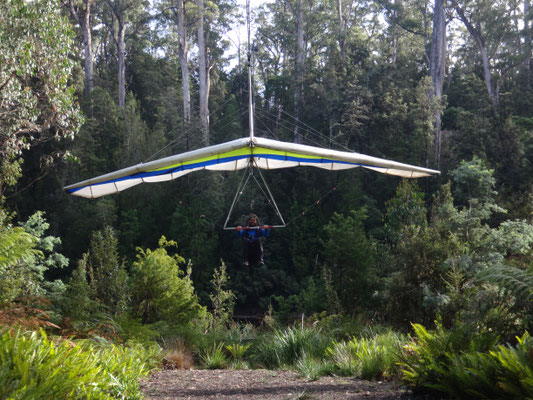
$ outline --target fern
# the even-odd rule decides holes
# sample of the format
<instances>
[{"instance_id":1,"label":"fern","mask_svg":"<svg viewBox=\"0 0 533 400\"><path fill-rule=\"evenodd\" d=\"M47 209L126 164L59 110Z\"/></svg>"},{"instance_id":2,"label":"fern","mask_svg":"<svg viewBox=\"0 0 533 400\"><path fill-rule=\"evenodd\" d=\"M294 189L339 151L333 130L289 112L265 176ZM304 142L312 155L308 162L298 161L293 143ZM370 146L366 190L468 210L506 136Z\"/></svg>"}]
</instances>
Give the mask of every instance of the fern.
<instances>
[{"instance_id":1,"label":"fern","mask_svg":"<svg viewBox=\"0 0 533 400\"><path fill-rule=\"evenodd\" d=\"M5 269L38 253L34 248L37 238L32 235L25 232L23 228L19 227L10 228L5 230L0 227L0 273L2 273Z\"/></svg>"},{"instance_id":2,"label":"fern","mask_svg":"<svg viewBox=\"0 0 533 400\"><path fill-rule=\"evenodd\" d=\"M108 400L120 398L135 399L143 398L139 388L139 378L146 375L160 360L161 351L158 345L148 349L141 347L125 347L111 345L104 341L103 345L98 345L93 341L67 341L59 339L50 340L44 332L24 333L20 330L14 332L8 331L0 333L0 399L95 399Z\"/></svg>"},{"instance_id":3,"label":"fern","mask_svg":"<svg viewBox=\"0 0 533 400\"><path fill-rule=\"evenodd\" d=\"M515 267L505 265L500 265L498 266L492 267L479 273L478 278L482 281L494 284L502 288L512 295L523 304L526 304L532 300L533 290L533 274Z\"/></svg>"}]
</instances>

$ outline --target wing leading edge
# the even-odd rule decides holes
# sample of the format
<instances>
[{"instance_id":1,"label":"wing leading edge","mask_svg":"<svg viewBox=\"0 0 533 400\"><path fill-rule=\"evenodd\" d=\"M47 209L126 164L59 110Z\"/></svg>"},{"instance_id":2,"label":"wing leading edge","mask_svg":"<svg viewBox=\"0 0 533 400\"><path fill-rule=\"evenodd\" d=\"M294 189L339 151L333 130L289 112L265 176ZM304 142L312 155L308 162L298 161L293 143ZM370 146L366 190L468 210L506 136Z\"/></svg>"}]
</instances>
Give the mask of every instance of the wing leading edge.
<instances>
[{"instance_id":1,"label":"wing leading edge","mask_svg":"<svg viewBox=\"0 0 533 400\"><path fill-rule=\"evenodd\" d=\"M382 173L409 178L415 178L440 174L438 171L356 153L332 150L257 137L252 138L244 138L172 156L146 163L142 163L68 186L64 188L68 193L88 198L95 198L110 194L116 193L141 183L159 182L172 180L191 172L204 169L229 171L246 168L250 164L263 169L274 169L301 166L311 166L331 170L337 170L361 167L373 170Z\"/></svg>"}]
</instances>

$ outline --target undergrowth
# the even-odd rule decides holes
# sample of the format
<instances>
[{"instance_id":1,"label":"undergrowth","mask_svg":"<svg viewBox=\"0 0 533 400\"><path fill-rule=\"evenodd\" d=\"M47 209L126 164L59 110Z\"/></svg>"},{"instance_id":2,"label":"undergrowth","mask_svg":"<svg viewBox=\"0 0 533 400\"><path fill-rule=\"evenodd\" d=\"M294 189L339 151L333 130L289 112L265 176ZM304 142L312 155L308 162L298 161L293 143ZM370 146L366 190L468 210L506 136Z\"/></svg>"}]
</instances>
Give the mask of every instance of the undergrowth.
<instances>
[{"instance_id":1,"label":"undergrowth","mask_svg":"<svg viewBox=\"0 0 533 400\"><path fill-rule=\"evenodd\" d=\"M533 341L528 333L516 338L516 345L496 345L497 338L491 334L469 334L459 330L447 331L439 323L434 331L417 324L413 324L416 338L406 347L401 364L404 382L416 390L432 391L455 398L464 399L478 398L519 399L533 398Z\"/></svg>"},{"instance_id":2,"label":"undergrowth","mask_svg":"<svg viewBox=\"0 0 533 400\"><path fill-rule=\"evenodd\" d=\"M139 378L146 375L159 364L161 352L157 345L147 348L139 346L126 347L114 345L106 342L99 343L89 340L72 341L59 339L50 339L43 331L25 332L21 330L7 330L0 334L0 398L15 399L113 399L121 398L134 399L142 399L139 387Z\"/></svg>"}]
</instances>

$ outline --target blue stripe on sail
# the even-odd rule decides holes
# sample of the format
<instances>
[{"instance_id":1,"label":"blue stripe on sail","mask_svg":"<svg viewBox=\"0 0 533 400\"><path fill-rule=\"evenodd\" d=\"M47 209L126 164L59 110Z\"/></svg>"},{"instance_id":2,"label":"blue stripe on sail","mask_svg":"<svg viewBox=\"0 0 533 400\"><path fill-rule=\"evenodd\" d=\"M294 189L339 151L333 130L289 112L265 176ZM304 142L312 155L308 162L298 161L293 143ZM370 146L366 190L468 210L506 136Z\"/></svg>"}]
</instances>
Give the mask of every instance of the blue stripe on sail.
<instances>
[{"instance_id":1,"label":"blue stripe on sail","mask_svg":"<svg viewBox=\"0 0 533 400\"><path fill-rule=\"evenodd\" d=\"M326 163L341 164L357 166L366 167L381 168L385 168L382 167L370 165L339 160L330 159L326 158L310 158L282 155L263 153L254 153L254 157L260 158L260 157L264 158L273 159L284 161L289 161L307 163Z\"/></svg>"},{"instance_id":2,"label":"blue stripe on sail","mask_svg":"<svg viewBox=\"0 0 533 400\"><path fill-rule=\"evenodd\" d=\"M234 156L204 161L161 170L141 172L123 177L66 190L69 193L73 193L90 186L94 186L134 179L139 179L158 176L205 167L212 165L230 162L248 158L250 158L250 155L237 155L239 156ZM256 153L252 156L259 158L274 159L274 160L298 162L303 163L328 163L341 164L365 167L382 168L376 166L324 158L311 158L283 155L264 153Z\"/></svg>"},{"instance_id":3,"label":"blue stripe on sail","mask_svg":"<svg viewBox=\"0 0 533 400\"><path fill-rule=\"evenodd\" d=\"M164 175L187 170L195 169L217 164L225 163L242 159L249 158L251 155L240 155L238 156L234 156L204 161L165 169L154 171L141 172L110 180L91 184L84 186L67 190L68 193L73 193L90 186L94 186L106 184L128 180L145 178Z\"/></svg>"}]
</instances>

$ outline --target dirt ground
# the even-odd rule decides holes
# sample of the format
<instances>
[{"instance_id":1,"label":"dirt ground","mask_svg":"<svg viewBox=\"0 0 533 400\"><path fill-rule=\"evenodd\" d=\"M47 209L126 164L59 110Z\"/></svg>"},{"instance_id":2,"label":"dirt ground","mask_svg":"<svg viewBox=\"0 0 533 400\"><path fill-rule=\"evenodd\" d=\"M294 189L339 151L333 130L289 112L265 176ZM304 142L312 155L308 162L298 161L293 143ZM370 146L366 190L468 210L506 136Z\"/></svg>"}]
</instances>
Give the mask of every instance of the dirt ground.
<instances>
[{"instance_id":1,"label":"dirt ground","mask_svg":"<svg viewBox=\"0 0 533 400\"><path fill-rule=\"evenodd\" d=\"M378 381L373 382L341 377L323 377L315 381L309 381L298 377L296 373L288 371L250 370L163 370L156 372L141 384L141 388L147 399L152 400L189 399L196 400L233 399L237 400L248 399L256 400L291 399L374 399L385 400L400 399L405 400L414 398L406 389L395 383Z\"/></svg>"}]
</instances>

